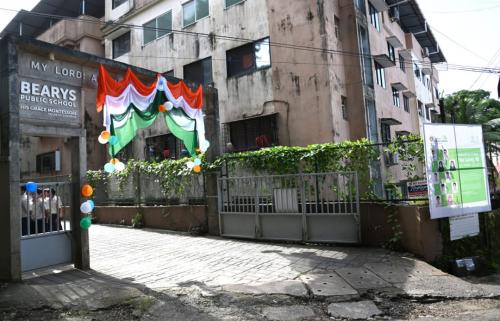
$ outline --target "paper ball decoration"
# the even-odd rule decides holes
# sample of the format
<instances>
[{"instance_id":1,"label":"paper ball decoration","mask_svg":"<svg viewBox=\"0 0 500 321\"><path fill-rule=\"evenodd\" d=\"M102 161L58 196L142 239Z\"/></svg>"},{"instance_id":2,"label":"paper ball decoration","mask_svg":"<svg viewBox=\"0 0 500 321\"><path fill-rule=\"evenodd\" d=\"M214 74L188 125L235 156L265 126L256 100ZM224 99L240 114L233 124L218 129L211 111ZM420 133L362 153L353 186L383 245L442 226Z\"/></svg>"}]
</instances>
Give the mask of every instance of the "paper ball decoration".
<instances>
[{"instance_id":1,"label":"paper ball decoration","mask_svg":"<svg viewBox=\"0 0 500 321\"><path fill-rule=\"evenodd\" d=\"M197 158L194 160L194 164L197 165L201 165L202 162L201 159Z\"/></svg>"},{"instance_id":2,"label":"paper ball decoration","mask_svg":"<svg viewBox=\"0 0 500 321\"><path fill-rule=\"evenodd\" d=\"M162 106L161 104L158 108L158 111L163 113L167 111L166 107L164 107L166 106L162 104Z\"/></svg>"},{"instance_id":3,"label":"paper ball decoration","mask_svg":"<svg viewBox=\"0 0 500 321\"><path fill-rule=\"evenodd\" d=\"M202 172L201 171L201 167L200 165L196 165L193 167L193 171L196 173Z\"/></svg>"},{"instance_id":4,"label":"paper ball decoration","mask_svg":"<svg viewBox=\"0 0 500 321\"><path fill-rule=\"evenodd\" d=\"M165 104L166 109L167 111L171 110L174 106L173 105L170 101L167 101Z\"/></svg>"},{"instance_id":5,"label":"paper ball decoration","mask_svg":"<svg viewBox=\"0 0 500 321\"><path fill-rule=\"evenodd\" d=\"M107 144L109 140L107 139L105 139L101 136L98 137L98 142L101 144Z\"/></svg>"},{"instance_id":6,"label":"paper ball decoration","mask_svg":"<svg viewBox=\"0 0 500 321\"><path fill-rule=\"evenodd\" d=\"M108 141L110 145L116 145L118 142L118 137L116 136L110 136L109 140Z\"/></svg>"},{"instance_id":7,"label":"paper ball decoration","mask_svg":"<svg viewBox=\"0 0 500 321\"><path fill-rule=\"evenodd\" d=\"M193 168L195 165L196 164L192 161L188 161L187 163L186 161L186 165L188 169L193 169Z\"/></svg>"},{"instance_id":8,"label":"paper ball decoration","mask_svg":"<svg viewBox=\"0 0 500 321\"><path fill-rule=\"evenodd\" d=\"M90 217L88 216L84 217L83 217L80 222L80 227L85 230L87 229L91 226L92 222Z\"/></svg>"},{"instance_id":9,"label":"paper ball decoration","mask_svg":"<svg viewBox=\"0 0 500 321\"><path fill-rule=\"evenodd\" d=\"M87 200L86 202L83 202L80 207L80 211L85 214L87 214L91 212L92 211L92 207L90 203L89 204Z\"/></svg>"},{"instance_id":10,"label":"paper ball decoration","mask_svg":"<svg viewBox=\"0 0 500 321\"><path fill-rule=\"evenodd\" d=\"M26 191L30 193L33 193L37 191L37 183L33 182L27 182L26 185Z\"/></svg>"},{"instance_id":11,"label":"paper ball decoration","mask_svg":"<svg viewBox=\"0 0 500 321\"><path fill-rule=\"evenodd\" d=\"M110 163L115 165L120 162L119 159L115 158L114 158L110 160Z\"/></svg>"},{"instance_id":12,"label":"paper ball decoration","mask_svg":"<svg viewBox=\"0 0 500 321\"><path fill-rule=\"evenodd\" d=\"M84 184L81 189L81 193L83 197L90 197L93 193L93 188L88 184Z\"/></svg>"},{"instance_id":13,"label":"paper ball decoration","mask_svg":"<svg viewBox=\"0 0 500 321\"><path fill-rule=\"evenodd\" d=\"M112 173L115 169L115 165L111 163L106 163L104 166L104 171L108 173Z\"/></svg>"},{"instance_id":14,"label":"paper ball decoration","mask_svg":"<svg viewBox=\"0 0 500 321\"><path fill-rule=\"evenodd\" d=\"M109 131L102 131L100 135L100 137L101 137L106 140L110 140L109 139L111 135Z\"/></svg>"},{"instance_id":15,"label":"paper ball decoration","mask_svg":"<svg viewBox=\"0 0 500 321\"><path fill-rule=\"evenodd\" d=\"M116 162L118 163L114 164L115 166L115 170L117 171L121 171L125 169L125 164L121 162Z\"/></svg>"},{"instance_id":16,"label":"paper ball decoration","mask_svg":"<svg viewBox=\"0 0 500 321\"><path fill-rule=\"evenodd\" d=\"M93 200L87 200L86 202L89 204L92 210L95 208L95 204Z\"/></svg>"}]
</instances>

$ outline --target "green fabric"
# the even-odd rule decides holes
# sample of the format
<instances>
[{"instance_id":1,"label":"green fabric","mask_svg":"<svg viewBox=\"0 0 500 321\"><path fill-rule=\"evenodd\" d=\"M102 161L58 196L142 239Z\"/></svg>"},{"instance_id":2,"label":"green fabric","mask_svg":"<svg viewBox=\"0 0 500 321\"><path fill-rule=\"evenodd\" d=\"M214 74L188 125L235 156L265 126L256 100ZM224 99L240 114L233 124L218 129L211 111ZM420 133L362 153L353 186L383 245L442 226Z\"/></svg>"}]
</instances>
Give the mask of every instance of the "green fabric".
<instances>
[{"instance_id":1,"label":"green fabric","mask_svg":"<svg viewBox=\"0 0 500 321\"><path fill-rule=\"evenodd\" d=\"M196 131L189 131L185 130L175 122L174 118L172 117L172 113L183 113L187 117L182 110L177 109L173 109L172 111L165 113L165 121L167 126L173 135L179 139L183 141L185 147L192 157L196 156L197 139L197 135Z\"/></svg>"},{"instance_id":2,"label":"green fabric","mask_svg":"<svg viewBox=\"0 0 500 321\"><path fill-rule=\"evenodd\" d=\"M145 111L141 111L135 106L132 103L123 114L111 116L110 133L118 138L118 143L114 145L109 145L109 154L113 157L135 138L138 129L142 129L147 128L153 124L159 113L158 109L161 104L167 100L163 92L158 91L151 105ZM174 108L171 112L164 112L166 125L174 136L183 141L184 145L192 157L196 155L195 150L197 146L197 138L196 131L187 131L177 124L171 114L172 112L177 116L183 116L189 118L182 110ZM120 126L116 126L118 122L123 122L125 118L129 119Z\"/></svg>"}]
</instances>

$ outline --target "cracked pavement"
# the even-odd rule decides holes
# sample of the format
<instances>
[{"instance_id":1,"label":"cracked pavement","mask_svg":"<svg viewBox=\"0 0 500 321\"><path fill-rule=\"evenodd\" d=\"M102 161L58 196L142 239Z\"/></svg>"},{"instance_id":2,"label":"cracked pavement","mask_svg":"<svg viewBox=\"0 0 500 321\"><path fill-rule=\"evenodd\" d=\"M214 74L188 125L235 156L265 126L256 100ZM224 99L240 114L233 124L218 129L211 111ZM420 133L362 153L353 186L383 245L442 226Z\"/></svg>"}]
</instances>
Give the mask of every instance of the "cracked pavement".
<instances>
[{"instance_id":1,"label":"cracked pavement","mask_svg":"<svg viewBox=\"0 0 500 321\"><path fill-rule=\"evenodd\" d=\"M473 320L478 316L485 320L500 320L500 282L494 278L486 281L461 279L447 274L413 257L376 248L306 245L246 241L213 237L194 237L187 234L155 230L140 230L113 226L95 225L90 229L91 271L68 270L60 273L34 274L23 283L4 285L0 289L0 315L3 320L24 320L26 311L34 311L28 316L33 320L132 320L347 320L355 319L436 320Z\"/></svg>"}]
</instances>

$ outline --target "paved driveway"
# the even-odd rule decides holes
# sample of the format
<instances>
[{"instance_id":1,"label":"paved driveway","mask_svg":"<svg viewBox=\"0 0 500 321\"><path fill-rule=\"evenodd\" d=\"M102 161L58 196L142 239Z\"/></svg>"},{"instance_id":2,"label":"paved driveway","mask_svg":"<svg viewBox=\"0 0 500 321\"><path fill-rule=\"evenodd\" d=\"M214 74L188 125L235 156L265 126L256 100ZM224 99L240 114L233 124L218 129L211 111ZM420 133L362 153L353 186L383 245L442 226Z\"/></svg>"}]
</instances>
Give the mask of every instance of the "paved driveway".
<instances>
[{"instance_id":1,"label":"paved driveway","mask_svg":"<svg viewBox=\"0 0 500 321\"><path fill-rule=\"evenodd\" d=\"M299 283L295 289L299 292L306 286L308 292L320 296L340 295L365 292L372 289L383 289L390 288L412 295L424 295L469 297L487 294L485 291L500 293L500 288L489 289L479 288L472 284L447 274L419 260L376 248L325 246L307 246L292 244L247 241L210 237L195 237L185 234L154 230L144 230L98 225L93 225L90 231L91 267L98 272L120 279L124 279L145 285L151 288L163 288L194 283L216 288L237 284L253 285L266 283L285 284L287 289L295 282ZM255 289L243 288L242 292L255 293ZM236 292L240 289L232 287Z\"/></svg>"}]
</instances>

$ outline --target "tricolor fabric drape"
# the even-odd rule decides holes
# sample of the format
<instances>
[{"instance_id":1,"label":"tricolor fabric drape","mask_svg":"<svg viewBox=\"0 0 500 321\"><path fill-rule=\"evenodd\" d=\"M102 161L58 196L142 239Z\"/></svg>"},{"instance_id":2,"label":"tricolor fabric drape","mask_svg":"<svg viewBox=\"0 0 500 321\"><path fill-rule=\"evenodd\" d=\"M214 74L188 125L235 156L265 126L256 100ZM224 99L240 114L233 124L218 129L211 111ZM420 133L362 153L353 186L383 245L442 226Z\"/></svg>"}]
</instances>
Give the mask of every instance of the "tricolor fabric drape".
<instances>
[{"instance_id":1,"label":"tricolor fabric drape","mask_svg":"<svg viewBox=\"0 0 500 321\"><path fill-rule=\"evenodd\" d=\"M142 83L129 67L121 81L115 81L101 64L99 69L98 89L96 104L98 112L103 112L103 124L107 131L118 138L118 143L109 146L109 153L113 157L135 137L138 129L146 128L152 125L158 116L163 117L167 126L173 135L182 140L189 153L194 157L198 146L203 153L208 145L205 134L202 109L203 101L203 90L200 85L197 90L193 92L182 80L175 84L168 82L161 74L149 85ZM165 108L166 112L159 112L162 104Z\"/></svg>"}]
</instances>

